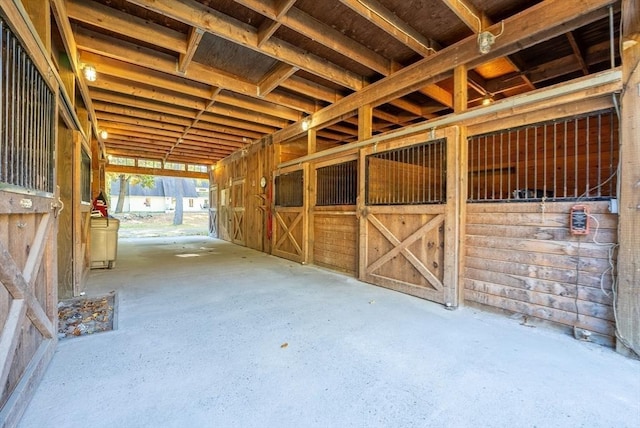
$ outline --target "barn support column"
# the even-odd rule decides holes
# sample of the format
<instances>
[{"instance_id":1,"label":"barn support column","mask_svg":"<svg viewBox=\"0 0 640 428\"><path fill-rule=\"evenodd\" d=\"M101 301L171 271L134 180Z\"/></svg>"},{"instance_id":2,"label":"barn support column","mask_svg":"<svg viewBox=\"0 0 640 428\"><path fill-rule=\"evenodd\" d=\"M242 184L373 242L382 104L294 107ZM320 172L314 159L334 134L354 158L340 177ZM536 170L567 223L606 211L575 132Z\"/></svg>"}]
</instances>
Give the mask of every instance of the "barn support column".
<instances>
[{"instance_id":1,"label":"barn support column","mask_svg":"<svg viewBox=\"0 0 640 428\"><path fill-rule=\"evenodd\" d=\"M358 141L362 141L372 137L372 127L373 115L372 117L373 110L371 105L366 105L358 108Z\"/></svg>"},{"instance_id":2,"label":"barn support column","mask_svg":"<svg viewBox=\"0 0 640 428\"><path fill-rule=\"evenodd\" d=\"M617 313L616 323L618 339L616 343L617 352L628 355L633 353L640 354L640 237L637 232L640 228L640 125L640 73L637 68L640 58L640 0L623 0L623 50L622 54L623 74L623 93L621 99L621 134L622 138L620 154L621 162L620 172L619 237L618 274L618 288L616 305Z\"/></svg>"},{"instance_id":3,"label":"barn support column","mask_svg":"<svg viewBox=\"0 0 640 428\"><path fill-rule=\"evenodd\" d=\"M451 218L448 223L453 229L449 232L453 234L455 241L452 250L456 268L455 273L451 278L457 283L455 289L457 293L455 297L456 306L464 306L464 284L463 280L464 256L464 245L466 214L467 182L467 126L457 126L457 133L452 133L455 138L455 146L449 143L448 152L449 169L453 171L449 174L448 181L453 179L454 183L448 183L447 195L452 192L449 211ZM454 96L453 100L455 113L462 113L468 109L468 77L466 65L460 65L454 69ZM454 301L454 296L449 300Z\"/></svg>"}]
</instances>

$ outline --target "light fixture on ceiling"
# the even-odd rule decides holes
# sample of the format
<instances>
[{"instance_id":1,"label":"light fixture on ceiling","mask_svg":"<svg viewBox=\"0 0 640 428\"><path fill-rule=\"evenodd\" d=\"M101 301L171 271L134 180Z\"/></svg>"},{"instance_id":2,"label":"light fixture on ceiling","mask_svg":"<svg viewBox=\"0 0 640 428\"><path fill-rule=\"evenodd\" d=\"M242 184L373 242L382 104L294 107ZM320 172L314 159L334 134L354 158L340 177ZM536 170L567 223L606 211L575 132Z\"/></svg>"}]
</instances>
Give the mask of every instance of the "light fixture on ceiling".
<instances>
[{"instance_id":1,"label":"light fixture on ceiling","mask_svg":"<svg viewBox=\"0 0 640 428\"><path fill-rule=\"evenodd\" d=\"M502 26L499 34L495 35L488 31L480 32L477 39L478 43L479 52L482 54L486 54L490 52L492 46L495 42L496 38L502 35L504 31L504 21L501 21Z\"/></svg>"},{"instance_id":2,"label":"light fixture on ceiling","mask_svg":"<svg viewBox=\"0 0 640 428\"><path fill-rule=\"evenodd\" d=\"M107 131L103 129L104 130L100 130L99 134L101 138L101 139L105 140L108 139L108 135L109 136Z\"/></svg>"},{"instance_id":3,"label":"light fixture on ceiling","mask_svg":"<svg viewBox=\"0 0 640 428\"><path fill-rule=\"evenodd\" d=\"M487 106L491 104L493 101L493 99L489 93L486 93L482 99L481 103L482 103L483 106Z\"/></svg>"},{"instance_id":4,"label":"light fixture on ceiling","mask_svg":"<svg viewBox=\"0 0 640 428\"><path fill-rule=\"evenodd\" d=\"M310 123L311 121L310 116L308 116L302 121L301 126L303 131L307 131L310 127Z\"/></svg>"},{"instance_id":5,"label":"light fixture on ceiling","mask_svg":"<svg viewBox=\"0 0 640 428\"><path fill-rule=\"evenodd\" d=\"M96 68L92 65L88 64L84 64L82 68L83 74L86 79L91 82L92 82L96 81L97 77L97 72Z\"/></svg>"}]
</instances>

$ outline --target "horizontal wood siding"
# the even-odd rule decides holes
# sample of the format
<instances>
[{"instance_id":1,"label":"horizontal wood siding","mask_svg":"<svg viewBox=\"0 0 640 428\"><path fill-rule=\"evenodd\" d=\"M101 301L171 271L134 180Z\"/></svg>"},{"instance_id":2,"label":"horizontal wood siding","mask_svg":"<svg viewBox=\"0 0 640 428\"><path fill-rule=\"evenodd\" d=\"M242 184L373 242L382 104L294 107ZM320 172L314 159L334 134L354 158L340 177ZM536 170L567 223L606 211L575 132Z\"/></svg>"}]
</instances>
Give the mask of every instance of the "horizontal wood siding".
<instances>
[{"instance_id":1,"label":"horizontal wood siding","mask_svg":"<svg viewBox=\"0 0 640 428\"><path fill-rule=\"evenodd\" d=\"M463 278L465 300L482 304L571 327L585 329L603 336L605 341L614 341L614 316L612 306L612 278L610 269L609 252L612 246L603 244L617 242L617 216L608 213L608 202L581 203L588 206L593 217L589 219L591 230L588 235L571 235L569 229L569 212L574 203L501 203L467 204L465 255Z\"/></svg>"},{"instance_id":2,"label":"horizontal wood siding","mask_svg":"<svg viewBox=\"0 0 640 428\"><path fill-rule=\"evenodd\" d=\"M357 271L358 249L358 221L355 214L339 213L341 214L317 212L314 215L314 236L313 247L314 263L318 265L350 274L355 276Z\"/></svg>"}]
</instances>

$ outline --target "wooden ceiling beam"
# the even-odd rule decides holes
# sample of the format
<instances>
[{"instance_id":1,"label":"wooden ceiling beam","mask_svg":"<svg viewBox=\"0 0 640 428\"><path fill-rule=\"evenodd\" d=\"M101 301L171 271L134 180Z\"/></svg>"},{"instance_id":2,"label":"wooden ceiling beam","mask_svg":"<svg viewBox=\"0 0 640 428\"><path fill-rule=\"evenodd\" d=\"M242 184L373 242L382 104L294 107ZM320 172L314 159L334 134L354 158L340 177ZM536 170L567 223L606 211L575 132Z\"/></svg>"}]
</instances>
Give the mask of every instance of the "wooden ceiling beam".
<instances>
[{"instance_id":1,"label":"wooden ceiling beam","mask_svg":"<svg viewBox=\"0 0 640 428\"><path fill-rule=\"evenodd\" d=\"M340 0L340 2L371 22L390 35L416 52L424 56L428 56L434 53L439 47L438 43L425 37L420 33L387 9L376 0Z\"/></svg>"},{"instance_id":2,"label":"wooden ceiling beam","mask_svg":"<svg viewBox=\"0 0 640 428\"><path fill-rule=\"evenodd\" d=\"M76 34L77 45L84 51L94 53L104 57L115 59L126 63L136 65L177 77L183 77L177 70L176 59L172 56L84 29L77 29ZM215 87L219 87L255 98L257 97L258 86L239 77L193 61L189 68L188 79ZM306 112L311 112L315 110L315 105L301 98L287 95L271 93L264 100L285 106L294 110Z\"/></svg>"},{"instance_id":3,"label":"wooden ceiling beam","mask_svg":"<svg viewBox=\"0 0 640 428\"><path fill-rule=\"evenodd\" d=\"M345 35L339 31L317 20L311 16L296 8L292 8L287 15L283 16L280 20L283 25L312 40L360 64L385 76L391 74L392 69L390 60L375 52ZM249 2L249 0L244 0L244 2ZM257 0L251 0L252 3Z\"/></svg>"},{"instance_id":4,"label":"wooden ceiling beam","mask_svg":"<svg viewBox=\"0 0 640 428\"><path fill-rule=\"evenodd\" d=\"M276 0L274 4L270 7L264 6L264 13L259 11L259 12L268 17L267 12L268 10L270 14L270 19L265 21L258 29L258 47L261 48L264 43L274 34L281 25L279 19L286 14L295 3L296 0Z\"/></svg>"},{"instance_id":5,"label":"wooden ceiling beam","mask_svg":"<svg viewBox=\"0 0 640 428\"><path fill-rule=\"evenodd\" d=\"M138 134L150 137L162 137L174 141L182 135L182 131L171 131L155 129L133 124L110 121L103 121L101 125L110 132L116 132L117 134L128 133L138 135ZM246 144L245 139L249 140L248 137L239 137L241 142L227 140L218 136L218 131L195 129L185 138L197 142L201 142L206 144L210 144L214 143L222 147L237 148L241 148ZM254 139L260 138L263 135L256 133Z\"/></svg>"},{"instance_id":6,"label":"wooden ceiling beam","mask_svg":"<svg viewBox=\"0 0 640 428\"><path fill-rule=\"evenodd\" d=\"M263 54L326 79L329 75L332 81L347 88L357 91L363 87L365 83L361 76L346 70L319 57L283 41L271 38L258 47L258 38L257 29L208 7L194 0L185 0L178 2L171 0L129 0L129 2L161 14L192 26L200 28L212 34ZM224 85L215 85L217 86L228 87Z\"/></svg>"},{"instance_id":7,"label":"wooden ceiling beam","mask_svg":"<svg viewBox=\"0 0 640 428\"><path fill-rule=\"evenodd\" d=\"M299 70L299 68L283 63L278 63L258 84L258 96L261 98L270 93L282 83Z\"/></svg>"},{"instance_id":8,"label":"wooden ceiling beam","mask_svg":"<svg viewBox=\"0 0 640 428\"><path fill-rule=\"evenodd\" d=\"M133 148L136 147L146 147L148 151L155 151L166 154L173 146L174 144L156 140L152 138L151 139L122 136L116 136L116 138L109 138L109 144L112 146L129 146ZM212 155L229 155L233 151L216 149L211 147L195 146L185 144L178 149L183 153L196 155L201 154L208 156Z\"/></svg>"},{"instance_id":9,"label":"wooden ceiling beam","mask_svg":"<svg viewBox=\"0 0 640 428\"><path fill-rule=\"evenodd\" d=\"M107 147L109 154L114 156L154 160L163 160L158 156L160 155L157 151L151 150L143 150L123 144L122 147ZM188 156L176 154L171 159L172 162L192 164L203 164L205 165L214 163L217 161L227 156L223 155L214 155L210 157L200 156ZM187 171L179 171L183 173Z\"/></svg>"},{"instance_id":10,"label":"wooden ceiling beam","mask_svg":"<svg viewBox=\"0 0 640 428\"><path fill-rule=\"evenodd\" d=\"M568 55L530 69L527 73L528 79L535 84L560 76L568 74L583 69L580 65L576 63L574 55ZM584 54L585 62L588 67L592 65L607 61L610 59L610 43L607 41L589 47ZM494 93L499 93L508 91L518 86L517 79L521 73L512 73L498 78L487 81L486 87L489 92Z\"/></svg>"},{"instance_id":11,"label":"wooden ceiling beam","mask_svg":"<svg viewBox=\"0 0 640 428\"><path fill-rule=\"evenodd\" d=\"M68 18L102 29L119 34L123 34L140 41L156 46L160 46L182 54L187 53L187 43L185 35L181 33L110 7L93 1L81 0L66 0Z\"/></svg>"},{"instance_id":12,"label":"wooden ceiling beam","mask_svg":"<svg viewBox=\"0 0 640 428\"><path fill-rule=\"evenodd\" d=\"M488 61L508 55L557 36L596 20L607 16L606 7L614 0L566 0L562 2L542 2L504 21L504 31L490 52L483 55L478 52L476 35L471 36L420 61L402 69L315 113L311 117L311 126L316 128L332 122L344 115L353 114L360 106L368 104L376 106L418 90L428 84L436 82L458 65L466 64L468 68L473 68ZM301 121L275 133L272 137L275 143L288 140L304 133ZM502 28L496 26L488 30L497 32Z\"/></svg>"},{"instance_id":13,"label":"wooden ceiling beam","mask_svg":"<svg viewBox=\"0 0 640 428\"><path fill-rule=\"evenodd\" d=\"M455 13L462 22L476 34L480 33L485 28L492 24L486 17L483 12L478 9L467 0L441 0L451 11Z\"/></svg>"},{"instance_id":14,"label":"wooden ceiling beam","mask_svg":"<svg viewBox=\"0 0 640 428\"><path fill-rule=\"evenodd\" d=\"M565 34L570 44L574 54L579 64L581 69L582 69L583 75L588 75L589 71L588 67L585 61L580 48L573 32L574 31L570 31Z\"/></svg>"},{"instance_id":15,"label":"wooden ceiling beam","mask_svg":"<svg viewBox=\"0 0 640 428\"><path fill-rule=\"evenodd\" d=\"M208 102L190 100L186 97L177 95L162 96L163 80L150 76L147 83L156 85L158 89L152 88L145 88L138 83L137 77L143 77L131 72L122 72L116 68L113 73L110 69L105 75L115 75L125 80L114 84L101 78L97 82L91 82L91 86L146 98L191 108L200 111L207 107ZM220 103L209 107L207 111L215 114L226 115L238 119L279 128L287 126L290 122L286 120L256 112L254 110L264 110L256 105L252 105L247 108L239 108L233 105L227 105L224 101L236 102L236 98L220 94ZM188 85L184 85L184 93L191 95L195 94L212 96L210 90L196 89L192 91ZM179 92L180 83L167 80L167 88ZM294 120L300 116L287 115ZM159 106L158 110L167 110L166 107ZM197 112L189 117L195 118Z\"/></svg>"},{"instance_id":16,"label":"wooden ceiling beam","mask_svg":"<svg viewBox=\"0 0 640 428\"><path fill-rule=\"evenodd\" d=\"M120 173L136 175L143 175L166 176L185 178L191 178L207 180L209 179L209 172L179 171L169 169L136 167L116 165L107 164L104 171L111 173ZM211 160L210 160L201 164L209 166L216 162ZM161 159L148 159L151 160L156 160L161 161Z\"/></svg>"},{"instance_id":17,"label":"wooden ceiling beam","mask_svg":"<svg viewBox=\"0 0 640 428\"><path fill-rule=\"evenodd\" d=\"M81 96L88 111L90 120L95 132L95 137L98 142L99 149L103 157L107 155L103 140L98 131L99 128L95 116L88 86L86 80L81 77L82 73L78 59L78 49L66 9L66 3L62 0L51 0L50 4L54 19L56 21L63 44L67 53L71 59L71 67L75 75L78 76L77 83ZM91 135L86 137L91 139Z\"/></svg>"},{"instance_id":18,"label":"wooden ceiling beam","mask_svg":"<svg viewBox=\"0 0 640 428\"><path fill-rule=\"evenodd\" d=\"M101 75L101 79L105 76L111 76L130 81L128 93L138 90L142 92L147 85L153 86L164 92L169 89L174 92L208 100L211 96L211 88L203 84L181 78L168 75L161 72L155 72L139 66L108 58L92 53L82 52L82 58L91 61L99 67ZM228 92L221 92L217 98L220 103L227 104L251 112L266 114L277 118L296 121L300 118L300 113L293 109L286 108L270 102L248 97L239 96ZM197 102L197 106L194 105L192 100L187 101L190 108L201 109L209 102L202 100ZM175 105L176 101L165 101ZM99 81L90 84L99 85Z\"/></svg>"},{"instance_id":19,"label":"wooden ceiling beam","mask_svg":"<svg viewBox=\"0 0 640 428\"><path fill-rule=\"evenodd\" d=\"M188 38L186 52L180 54L177 71L181 74L185 75L188 67L191 62L196 51L202 39L204 32L203 30L195 27L191 27Z\"/></svg>"},{"instance_id":20,"label":"wooden ceiling beam","mask_svg":"<svg viewBox=\"0 0 640 428\"><path fill-rule=\"evenodd\" d=\"M138 132L126 129L108 128L110 136L114 135L145 139L151 139L173 144L179 136L179 133L174 133L177 135L170 137L156 133L144 132ZM189 145L206 147L209 148L214 147L221 150L233 151L246 145L245 143L234 145L221 145L219 141L215 141L202 139L197 139L192 135L188 135L184 137L185 142Z\"/></svg>"},{"instance_id":21,"label":"wooden ceiling beam","mask_svg":"<svg viewBox=\"0 0 640 428\"><path fill-rule=\"evenodd\" d=\"M479 34L492 25L493 23L486 15L485 13L477 8L467 0L442 0L474 33ZM520 76L524 82L531 89L535 89L535 86L526 77L524 74ZM510 58L506 57L505 58L518 73L520 69ZM487 92L484 88L478 92Z\"/></svg>"},{"instance_id":22,"label":"wooden ceiling beam","mask_svg":"<svg viewBox=\"0 0 640 428\"><path fill-rule=\"evenodd\" d=\"M432 40L426 38L395 15L375 0L339 0L344 4L363 17L367 19L383 30L421 55L426 57L434 53L441 48L439 44ZM453 103L453 96L445 90L435 85L428 85L418 91L443 104L447 107L452 107ZM422 110L418 105L406 111L422 116ZM385 77L392 73L393 64L390 64L390 70L386 73L382 73ZM406 109L398 105L398 107Z\"/></svg>"}]
</instances>

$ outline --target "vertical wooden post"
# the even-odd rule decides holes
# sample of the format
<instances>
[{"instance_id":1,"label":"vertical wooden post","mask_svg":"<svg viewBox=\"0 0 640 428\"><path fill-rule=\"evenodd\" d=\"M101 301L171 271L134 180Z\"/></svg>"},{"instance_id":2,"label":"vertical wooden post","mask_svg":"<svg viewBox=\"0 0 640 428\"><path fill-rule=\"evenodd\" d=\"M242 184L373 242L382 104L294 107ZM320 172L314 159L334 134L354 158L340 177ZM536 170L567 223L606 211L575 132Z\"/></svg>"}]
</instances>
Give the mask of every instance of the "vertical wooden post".
<instances>
[{"instance_id":1,"label":"vertical wooden post","mask_svg":"<svg viewBox=\"0 0 640 428\"><path fill-rule=\"evenodd\" d=\"M618 285L616 306L617 314L616 326L618 339L616 345L617 351L624 354L640 353L640 237L638 233L640 225L640 124L640 74L637 69L640 58L640 0L623 0L623 42L622 63L624 90L621 101L622 114L620 127L622 139L620 154L621 161L620 174L619 232L618 275Z\"/></svg>"},{"instance_id":2,"label":"vertical wooden post","mask_svg":"<svg viewBox=\"0 0 640 428\"><path fill-rule=\"evenodd\" d=\"M315 128L310 128L307 132L307 154L311 154L316 152L317 150L317 132Z\"/></svg>"},{"instance_id":3,"label":"vertical wooden post","mask_svg":"<svg viewBox=\"0 0 640 428\"><path fill-rule=\"evenodd\" d=\"M455 165L455 173L448 176L448 180L451 179L455 180L455 188L456 193L453 208L448 208L457 223L455 228L456 276L456 294L455 298L458 307L464 305L464 267L465 259L464 255L465 249L464 245L466 218L467 180L467 158L468 154L467 139L467 126L461 126L457 128L456 139L456 160L451 159L452 164ZM468 107L468 79L466 66L462 65L454 68L454 109L455 113L460 113L466 111ZM448 152L448 157L454 155Z\"/></svg>"},{"instance_id":4,"label":"vertical wooden post","mask_svg":"<svg viewBox=\"0 0 640 428\"><path fill-rule=\"evenodd\" d=\"M366 264L368 248L367 244L368 224L366 209L366 162L365 149L360 149L359 153L358 172L358 191L356 215L358 219L359 226L358 259L357 278L362 280L365 276L366 272Z\"/></svg>"},{"instance_id":5,"label":"vertical wooden post","mask_svg":"<svg viewBox=\"0 0 640 428\"><path fill-rule=\"evenodd\" d=\"M459 65L454 70L454 94L453 98L454 104L454 112L459 113L467 110L468 100L467 69L465 65Z\"/></svg>"},{"instance_id":6,"label":"vertical wooden post","mask_svg":"<svg viewBox=\"0 0 640 428\"><path fill-rule=\"evenodd\" d=\"M372 114L373 110L371 105L366 105L358 108L358 140L361 141L372 137L372 126L373 118Z\"/></svg>"},{"instance_id":7,"label":"vertical wooden post","mask_svg":"<svg viewBox=\"0 0 640 428\"><path fill-rule=\"evenodd\" d=\"M72 188L72 204L70 205L72 222L72 274L73 282L72 287L74 296L78 296L82 290L82 279L84 255L81 250L82 246L82 226L83 222L81 208L82 196L81 198L82 188L81 170L82 168L82 134L78 131L74 131L73 133Z\"/></svg>"},{"instance_id":8,"label":"vertical wooden post","mask_svg":"<svg viewBox=\"0 0 640 428\"><path fill-rule=\"evenodd\" d=\"M304 166L303 175L305 184L304 191L304 207L303 220L304 234L303 259L304 263L313 263L314 232L314 227L313 208L315 205L316 192L315 187L315 170L308 161Z\"/></svg>"},{"instance_id":9,"label":"vertical wooden post","mask_svg":"<svg viewBox=\"0 0 640 428\"><path fill-rule=\"evenodd\" d=\"M363 279L366 271L365 261L366 261L368 225L366 215L366 165L364 151L362 148L359 153L358 172L358 191L356 213L358 219L359 237L359 241L357 245L358 251L358 266L356 270L358 278ZM371 105L363 105L358 110L358 140L361 141L372 137L373 117L373 109Z\"/></svg>"},{"instance_id":10,"label":"vertical wooden post","mask_svg":"<svg viewBox=\"0 0 640 428\"><path fill-rule=\"evenodd\" d=\"M459 284L458 279L460 222L459 209L459 198L460 188L459 181L460 169L459 154L460 140L459 129L456 125L447 129L445 133L446 143L446 166L447 170L446 183L445 239L444 277L443 281L446 288L445 295L445 302L446 306L456 308L459 304L458 294Z\"/></svg>"}]
</instances>

